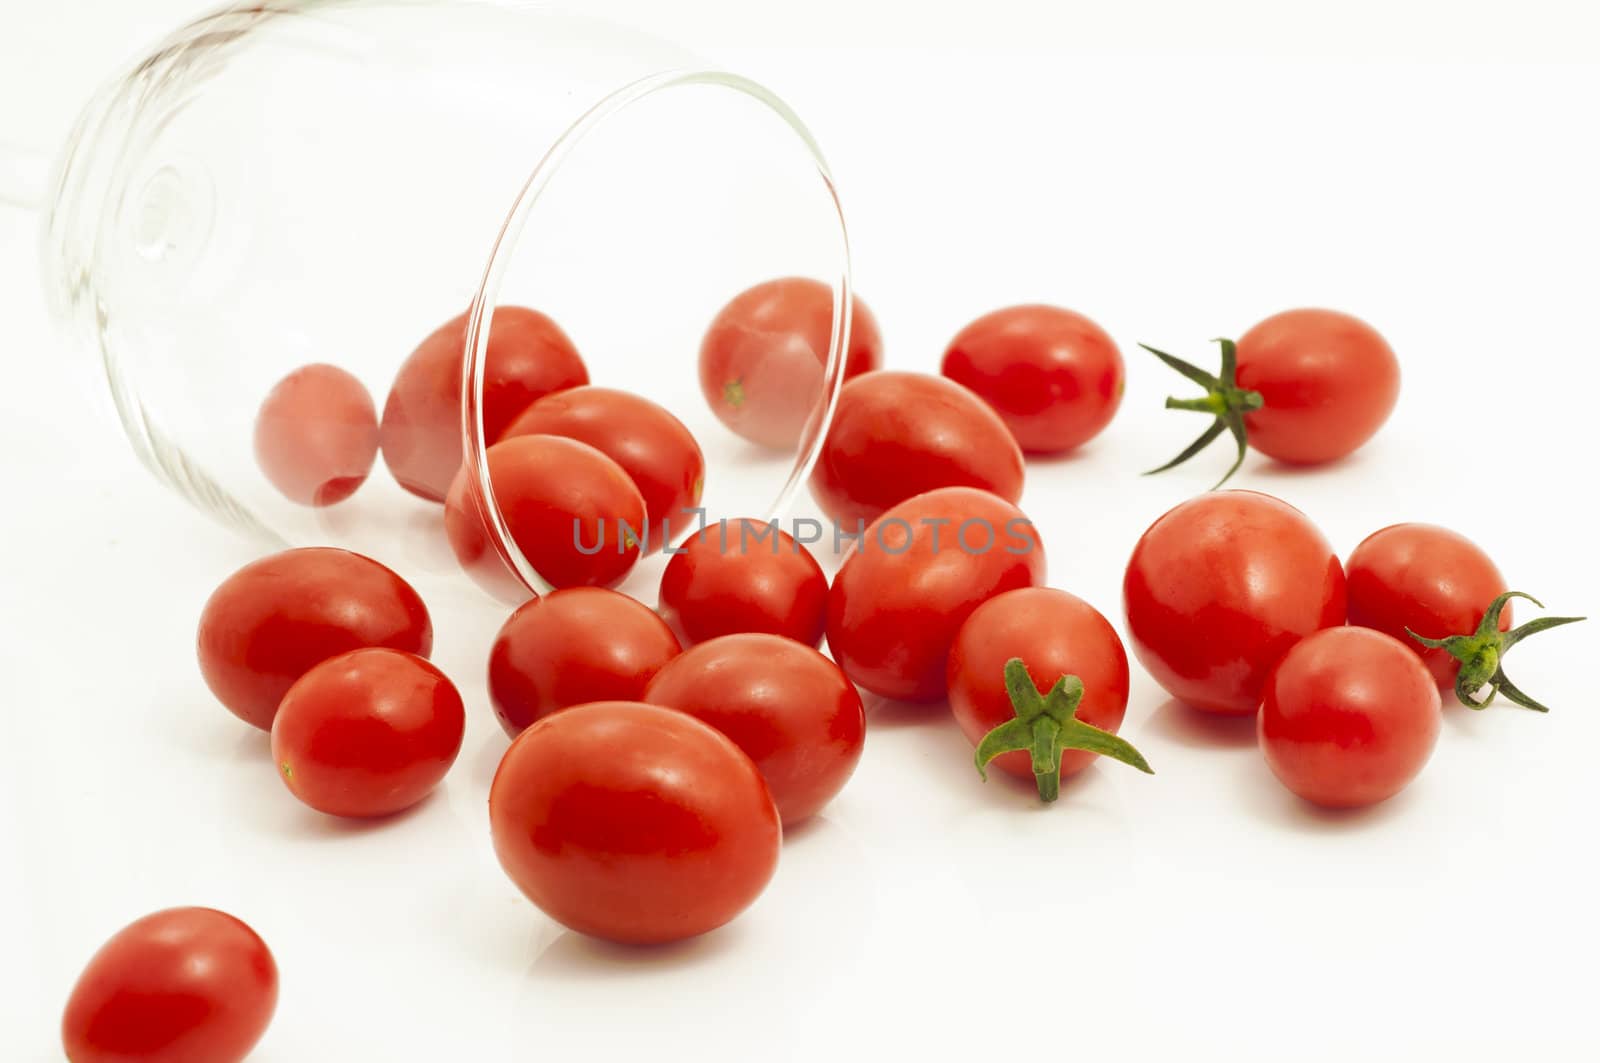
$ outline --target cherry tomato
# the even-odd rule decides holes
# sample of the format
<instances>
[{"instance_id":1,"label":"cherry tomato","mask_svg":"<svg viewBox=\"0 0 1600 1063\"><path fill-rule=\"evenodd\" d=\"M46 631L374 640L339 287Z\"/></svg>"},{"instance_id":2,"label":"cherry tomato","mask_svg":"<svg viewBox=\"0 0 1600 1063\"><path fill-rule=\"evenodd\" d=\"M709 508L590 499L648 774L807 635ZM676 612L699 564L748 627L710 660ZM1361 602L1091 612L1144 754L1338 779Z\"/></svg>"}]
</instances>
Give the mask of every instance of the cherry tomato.
<instances>
[{"instance_id":1,"label":"cherry tomato","mask_svg":"<svg viewBox=\"0 0 1600 1063\"><path fill-rule=\"evenodd\" d=\"M842 389L835 416L810 479L812 494L825 514L847 528L877 519L885 510L911 497L940 487L961 486L983 488L1014 504L1021 497L1024 470L1022 452L997 414L969 391L941 377L882 370L851 382Z\"/></svg>"},{"instance_id":2,"label":"cherry tomato","mask_svg":"<svg viewBox=\"0 0 1600 1063\"><path fill-rule=\"evenodd\" d=\"M908 701L933 701L945 696L947 659L960 626L980 604L1002 592L1043 583L1046 572L1045 554L1036 530L1018 508L986 491L956 486L928 492L893 507L869 527L850 552L830 588L826 634L833 657L856 684L884 697Z\"/></svg>"},{"instance_id":3,"label":"cherry tomato","mask_svg":"<svg viewBox=\"0 0 1600 1063\"><path fill-rule=\"evenodd\" d=\"M463 702L452 682L426 659L386 647L355 650L322 662L303 675L284 696L272 727L272 753L282 779L295 796L314 809L337 817L372 817L390 815L417 804L431 793L452 766L463 741L465 721Z\"/></svg>"},{"instance_id":4,"label":"cherry tomato","mask_svg":"<svg viewBox=\"0 0 1600 1063\"><path fill-rule=\"evenodd\" d=\"M1040 587L1026 587L997 595L977 607L959 629L948 660L947 679L951 709L963 733L976 747L997 728L1016 724L1022 709L1008 688L1007 669L1011 659L1020 659L1030 680L1024 695L1037 693L1034 681L1048 688L1063 677L1076 677L1081 694L1072 719L1113 736L1122 724L1129 692L1129 665L1123 645L1108 621L1088 603L1062 590ZM1010 744L992 760L994 765L1016 777L1039 781L1043 799L1054 800L1057 782L1086 768L1100 752L1096 736L1082 736L1079 729L1056 722L1041 733L1035 728L1023 728L1026 745ZM1041 771L1036 771L1034 749L1038 751Z\"/></svg>"},{"instance_id":5,"label":"cherry tomato","mask_svg":"<svg viewBox=\"0 0 1600 1063\"><path fill-rule=\"evenodd\" d=\"M645 501L629 476L618 464L588 444L556 436L524 434L490 446L485 458L499 509L513 542L537 572L554 587L589 585L609 586L621 581L639 557L645 517ZM522 600L529 596L505 562L488 531L476 480L464 466L450 490L445 509L445 532L459 561L483 586L509 599Z\"/></svg>"},{"instance_id":6,"label":"cherry tomato","mask_svg":"<svg viewBox=\"0 0 1600 1063\"><path fill-rule=\"evenodd\" d=\"M660 549L670 526L674 537L695 525L693 510L698 506L704 485L705 459L691 432L667 410L648 400L626 392L591 386L574 388L548 395L529 406L506 430L503 438L536 433L570 438L593 446L617 463L631 477L644 500L649 527L647 553Z\"/></svg>"},{"instance_id":7,"label":"cherry tomato","mask_svg":"<svg viewBox=\"0 0 1600 1063\"><path fill-rule=\"evenodd\" d=\"M1194 410L1215 416L1212 427L1162 470L1186 461L1227 428L1237 443L1238 457L1224 481L1242 464L1247 444L1269 457L1296 464L1322 464L1348 455L1370 439L1387 420L1397 401L1400 382L1399 363L1382 335L1358 318L1331 310L1298 309L1271 316L1245 333L1236 344L1223 339L1222 369L1217 377L1160 351L1149 350L1209 393L1201 399L1168 399L1169 408Z\"/></svg>"},{"instance_id":8,"label":"cherry tomato","mask_svg":"<svg viewBox=\"0 0 1600 1063\"><path fill-rule=\"evenodd\" d=\"M403 488L431 501L443 501L463 460L461 409L467 314L459 315L430 334L403 363L385 403L381 428L381 444L385 463ZM573 343L552 319L532 309L504 305L493 312L485 366L481 413L486 442L498 442L506 428L531 402L552 392L589 383L587 370Z\"/></svg>"},{"instance_id":9,"label":"cherry tomato","mask_svg":"<svg viewBox=\"0 0 1600 1063\"><path fill-rule=\"evenodd\" d=\"M823 370L830 348L833 319L833 292L830 286L809 278L791 277L760 283L737 296L718 313L704 337L698 358L701 389L717 418L739 436L764 446L792 451L797 446L807 423L823 400ZM859 297L852 299L852 322L843 375L846 380L881 366L883 344L875 318Z\"/></svg>"},{"instance_id":10,"label":"cherry tomato","mask_svg":"<svg viewBox=\"0 0 1600 1063\"><path fill-rule=\"evenodd\" d=\"M814 646L820 643L824 631L828 582L819 564L805 547L771 523L743 517L708 526L687 542L663 570L658 609L686 645L740 632L762 632L780 635Z\"/></svg>"},{"instance_id":11,"label":"cherry tomato","mask_svg":"<svg viewBox=\"0 0 1600 1063\"><path fill-rule=\"evenodd\" d=\"M536 722L513 742L496 773L490 793L490 819L495 850L510 879L546 914L575 931L620 942L640 944L669 942L707 932L728 922L757 899L775 871L782 836L777 810L757 768L726 736L683 712L631 702L598 702L566 709Z\"/></svg>"},{"instance_id":12,"label":"cherry tomato","mask_svg":"<svg viewBox=\"0 0 1600 1063\"><path fill-rule=\"evenodd\" d=\"M62 1021L63 1048L72 1063L234 1063L245 1059L267 1029L278 1000L278 972L272 954L259 936L242 921L214 909L189 907L164 910L143 917L116 933L91 959L72 990Z\"/></svg>"},{"instance_id":13,"label":"cherry tomato","mask_svg":"<svg viewBox=\"0 0 1600 1063\"><path fill-rule=\"evenodd\" d=\"M295 370L274 386L263 402L255 422L254 447L257 461L267 479L290 501L311 506L328 506L347 499L366 480L377 457L379 425L373 400L358 379L342 369L328 364L311 364Z\"/></svg>"},{"instance_id":14,"label":"cherry tomato","mask_svg":"<svg viewBox=\"0 0 1600 1063\"><path fill-rule=\"evenodd\" d=\"M686 712L726 735L753 760L766 782L785 826L792 826L816 813L841 790L855 770L863 749L866 721L860 695L838 667L814 649L778 635L747 633L716 638L693 647L665 665L647 686L644 701Z\"/></svg>"},{"instance_id":15,"label":"cherry tomato","mask_svg":"<svg viewBox=\"0 0 1600 1063\"><path fill-rule=\"evenodd\" d=\"M504 623L493 645L488 664L488 691L501 726L513 738L537 720L573 705L593 701L640 700L647 684L681 649L668 624L645 606L626 595L606 589L579 587L556 591L523 604Z\"/></svg>"},{"instance_id":16,"label":"cherry tomato","mask_svg":"<svg viewBox=\"0 0 1600 1063\"><path fill-rule=\"evenodd\" d=\"M1124 364L1120 353L1112 338L1090 319L1066 309L1045 305L1021 305L994 311L975 320L957 333L944 354L941 373L971 390L996 410L1024 452L1056 455L1073 449L1093 438L1111 422L1124 393Z\"/></svg>"},{"instance_id":17,"label":"cherry tomato","mask_svg":"<svg viewBox=\"0 0 1600 1063\"><path fill-rule=\"evenodd\" d=\"M1128 564L1124 581L1124 602L1129 633L1137 658L1170 695L1206 712L1246 715L1256 712L1267 673L1293 644L1316 630L1345 622L1346 592L1343 569L1323 535L1299 510L1271 496L1249 491L1223 491L1192 498L1161 517L1141 537Z\"/></svg>"},{"instance_id":18,"label":"cherry tomato","mask_svg":"<svg viewBox=\"0 0 1600 1063\"><path fill-rule=\"evenodd\" d=\"M269 731L281 700L291 685L314 665L330 657L361 647L382 646L426 656L431 652L433 633L428 611L418 594L396 573L368 557L333 548L305 548L280 552L247 565L224 581L205 603L198 626L197 651L201 672L209 688L230 711L255 727Z\"/></svg>"},{"instance_id":19,"label":"cherry tomato","mask_svg":"<svg viewBox=\"0 0 1600 1063\"><path fill-rule=\"evenodd\" d=\"M1336 627L1313 633L1290 649L1268 679L1257 727L1261 748L1271 770L1291 791L1310 802L1329 807L1359 807L1382 801L1400 791L1418 774L1431 755L1440 730L1441 700L1435 681L1413 651L1390 636L1361 627Z\"/></svg>"},{"instance_id":20,"label":"cherry tomato","mask_svg":"<svg viewBox=\"0 0 1600 1063\"><path fill-rule=\"evenodd\" d=\"M1345 567L1348 583L1348 622L1383 632L1407 645L1420 656L1440 685L1449 689L1454 683L1461 663L1442 648L1429 648L1409 637L1408 630L1433 639L1472 632L1478 627L1490 602L1510 588L1489 556L1464 536L1438 526L1412 523L1389 526L1368 537L1352 552ZM1509 603L1500 614L1498 630L1509 631L1513 619Z\"/></svg>"}]
</instances>

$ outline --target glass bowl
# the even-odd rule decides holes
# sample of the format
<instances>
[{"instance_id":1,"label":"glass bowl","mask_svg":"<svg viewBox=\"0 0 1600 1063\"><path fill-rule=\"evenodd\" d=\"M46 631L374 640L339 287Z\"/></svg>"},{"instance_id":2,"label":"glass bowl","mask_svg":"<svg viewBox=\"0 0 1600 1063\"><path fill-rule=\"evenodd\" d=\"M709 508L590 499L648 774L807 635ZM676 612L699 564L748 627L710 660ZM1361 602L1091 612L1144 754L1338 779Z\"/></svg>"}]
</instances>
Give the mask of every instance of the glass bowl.
<instances>
[{"instance_id":1,"label":"glass bowl","mask_svg":"<svg viewBox=\"0 0 1600 1063\"><path fill-rule=\"evenodd\" d=\"M266 395L296 368L325 362L354 374L381 412L399 367L426 336L464 313L459 379L461 475L510 583L485 581L512 599L550 586L512 538L488 475L483 401L493 314L498 307L532 307L554 320L581 352L591 385L634 391L665 408L693 432L706 458L702 506L708 517L777 517L809 471L838 393L851 304L848 241L829 171L812 137L792 111L767 89L658 39L567 10L476 0L282 0L232 5L176 31L129 71L105 85L82 114L57 166L46 223L46 278L59 316L89 352L133 449L159 479L201 510L272 547L318 544L350 547L423 579L461 572L444 533L441 505L402 489L379 458L357 491L333 505L288 498L263 471L252 436ZM800 393L805 423L792 445L756 446L723 427L702 389L696 364L706 327L734 294L773 277L812 277L831 297L831 323ZM627 577L633 587L650 586L660 554Z\"/></svg>"}]
</instances>

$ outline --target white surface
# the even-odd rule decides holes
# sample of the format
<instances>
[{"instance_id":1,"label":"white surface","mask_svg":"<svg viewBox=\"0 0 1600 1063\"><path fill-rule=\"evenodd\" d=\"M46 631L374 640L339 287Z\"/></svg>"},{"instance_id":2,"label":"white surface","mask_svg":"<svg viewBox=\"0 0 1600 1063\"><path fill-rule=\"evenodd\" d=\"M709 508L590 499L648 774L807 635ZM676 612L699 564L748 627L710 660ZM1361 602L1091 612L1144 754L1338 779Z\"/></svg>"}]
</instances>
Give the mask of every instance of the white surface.
<instances>
[{"instance_id":1,"label":"white surface","mask_svg":"<svg viewBox=\"0 0 1600 1063\"><path fill-rule=\"evenodd\" d=\"M32 219L0 209L0 330L6 350L0 433L8 484L0 554L0 645L9 755L0 783L0 1058L57 1059L55 1017L81 964L106 935L146 910L187 902L223 906L252 922L278 953L284 996L258 1060L974 1058L977 1054L1162 1059L1595 1058L1600 1042L1589 1014L1596 946L1593 759L1600 728L1586 671L1597 655L1593 621L1519 647L1512 674L1555 712L1451 710L1434 762L1405 794L1364 815L1318 815L1278 788L1255 752L1250 727L1207 722L1136 674L1125 731L1157 768L1152 779L1110 764L1090 770L1048 810L1002 779L983 786L944 710L876 706L861 771L821 821L791 837L773 887L743 919L696 943L638 954L566 935L523 901L494 864L483 801L504 740L485 702L482 659L502 611L467 593L433 600L440 664L459 681L472 709L465 752L440 795L397 823L348 828L299 807L273 778L263 741L212 702L192 664L193 621L209 589L253 552L171 500L121 451L113 428L75 386L38 302ZM1591 57L1597 27L1589 4L1337 4L1128 4L1114 16L1086 5L1002 4L915 16L831 2L767 13L727 0L633 10L785 93L817 131L836 168L852 223L860 289L881 318L893 366L932 368L948 335L997 304L1047 298L1094 315L1125 347L1131 386L1119 420L1078 458L1031 465L1024 507L1044 531L1054 583L1085 596L1118 622L1121 567L1139 531L1226 466L1220 451L1156 480L1133 475L1176 452L1201 425L1158 409L1172 383L1135 340L1206 358L1204 340L1293 304L1328 304L1363 315L1388 336L1405 365L1401 407L1377 441L1338 467L1296 474L1250 458L1237 484L1278 493L1317 519L1340 552L1395 520L1432 520L1466 532L1557 613L1597 611L1593 524L1600 161L1592 120L1600 69L1551 62ZM47 140L106 64L190 5L63 2L48 11L6 0L0 18L0 69L53 93L24 115L8 82L1 139Z\"/></svg>"}]
</instances>

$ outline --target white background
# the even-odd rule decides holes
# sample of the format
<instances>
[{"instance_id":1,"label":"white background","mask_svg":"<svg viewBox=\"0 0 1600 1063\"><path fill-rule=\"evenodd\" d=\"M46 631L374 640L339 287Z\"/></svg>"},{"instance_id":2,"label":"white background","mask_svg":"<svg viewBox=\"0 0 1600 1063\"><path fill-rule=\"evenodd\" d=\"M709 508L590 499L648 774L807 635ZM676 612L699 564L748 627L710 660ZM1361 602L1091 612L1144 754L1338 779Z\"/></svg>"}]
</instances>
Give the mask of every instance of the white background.
<instances>
[{"instance_id":1,"label":"white background","mask_svg":"<svg viewBox=\"0 0 1600 1063\"><path fill-rule=\"evenodd\" d=\"M1137 673L1125 729L1157 769L1152 779L1111 764L1091 769L1046 810L1003 779L983 786L945 710L875 705L862 768L821 820L792 836L768 894L730 928L676 948L628 952L565 934L525 903L498 870L488 843L483 799L504 740L485 703L481 666L502 611L469 593L434 601L439 664L459 680L472 711L465 751L441 795L399 821L351 828L300 808L273 779L264 744L211 701L192 663L193 624L205 595L253 549L188 511L148 479L77 384L40 304L32 217L0 207L0 449L7 478L0 555L0 707L7 714L0 805L0 1059L57 1059L56 1017L80 965L107 934L149 909L194 902L234 910L264 933L283 968L282 1004L256 1059L273 1060L1067 1058L1310 1059L1593 1059L1596 927L1594 623L1544 636L1516 650L1511 673L1555 712L1450 710L1434 762L1402 796L1364 814L1323 815L1283 792L1258 758L1251 728L1192 715ZM1336 467L1297 473L1251 457L1237 484L1281 494L1316 519L1342 554L1380 525L1429 520L1465 531L1494 555L1512 582L1563 614L1597 610L1593 505L1600 215L1593 4L1448 2L1023 4L615 3L598 5L768 82L806 117L834 163L852 225L859 289L881 318L892 366L929 369L960 324L995 305L1043 298L1090 313L1124 345L1131 381L1120 418L1078 458L1031 466L1024 507L1043 530L1055 582L1119 618L1121 565L1141 529L1225 467L1220 451L1157 480L1132 475L1177 451L1202 426L1158 408L1171 383L1133 344L1142 339L1205 358L1203 341L1295 304L1328 304L1365 316L1390 338L1405 367L1401 406L1377 441ZM185 0L0 2L0 140L47 148L103 73L196 8Z\"/></svg>"}]
</instances>

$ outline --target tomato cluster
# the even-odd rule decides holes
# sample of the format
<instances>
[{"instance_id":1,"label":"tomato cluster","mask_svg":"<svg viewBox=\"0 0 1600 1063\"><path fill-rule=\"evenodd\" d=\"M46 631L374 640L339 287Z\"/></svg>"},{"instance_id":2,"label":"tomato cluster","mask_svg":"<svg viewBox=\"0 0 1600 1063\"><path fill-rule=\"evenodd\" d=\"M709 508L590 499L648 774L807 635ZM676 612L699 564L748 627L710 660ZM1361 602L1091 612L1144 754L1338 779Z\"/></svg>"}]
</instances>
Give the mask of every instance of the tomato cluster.
<instances>
[{"instance_id":1,"label":"tomato cluster","mask_svg":"<svg viewBox=\"0 0 1600 1063\"><path fill-rule=\"evenodd\" d=\"M488 701L510 741L491 782L487 828L505 874L547 916L576 931L636 945L677 940L719 928L754 903L778 869L784 829L815 816L845 788L863 755L868 719L861 692L906 703L946 703L982 777L992 765L1057 801L1062 780L1106 757L1150 773L1146 757L1119 733L1129 710L1130 658L1113 624L1085 599L1048 585L1044 542L1022 509L1025 457L1082 447L1110 423L1124 395L1124 363L1110 335L1079 313L1033 304L981 316L951 340L938 375L882 370L883 337L859 299L843 354L843 387L810 480L815 503L851 541L832 580L801 541L752 516L717 520L681 544L672 521L700 503L707 463L685 425L649 399L591 384L574 342L546 315L508 306L493 315L477 403L484 461L463 461L464 316L439 327L405 360L379 418L360 382L335 366L305 366L270 391L254 429L263 476L293 502L324 507L352 497L379 454L403 488L442 505L442 529L465 568L518 604L487 651ZM1123 574L1123 616L1134 657L1164 690L1198 711L1254 718L1266 767L1298 796L1328 807L1364 806L1397 794L1429 761L1441 729L1441 686L1479 709L1496 697L1543 710L1504 675L1503 655L1526 635L1576 619L1551 616L1513 627L1510 590L1491 559L1464 537L1438 527L1405 523L1374 532L1343 561L1305 514L1269 494L1213 490L1175 506L1139 537ZM271 736L272 759L285 789L315 811L341 817L387 817L426 800L454 766L469 718L461 693L431 661L433 622L416 590L382 563L341 550L311 547L272 555L233 573L203 607L196 644L202 676L225 708ZM263 1034L277 1000L277 965L261 939L238 919L207 909L171 909L120 931L90 962L66 1006L62 1039L72 1060L240 1060ZM1277 314L1224 346L1218 375L1155 351L1207 394L1167 405L1210 413L1214 422L1175 465L1223 433L1284 462L1321 463L1346 455L1381 427L1399 393L1396 357L1370 325L1328 310ZM742 292L713 319L700 349L700 382L711 409L729 430L758 445L793 449L814 426L840 315L826 284L788 277ZM668 550L655 608L613 589L642 554ZM507 564L514 551L555 589L535 596Z\"/></svg>"}]
</instances>

